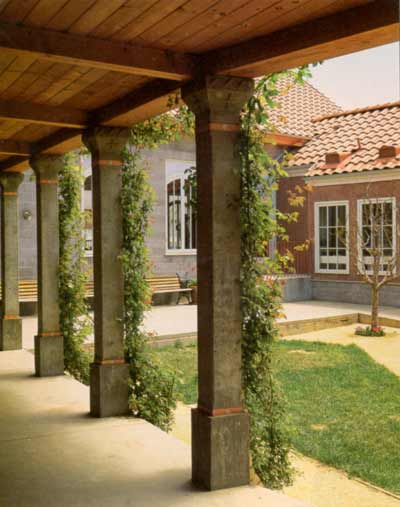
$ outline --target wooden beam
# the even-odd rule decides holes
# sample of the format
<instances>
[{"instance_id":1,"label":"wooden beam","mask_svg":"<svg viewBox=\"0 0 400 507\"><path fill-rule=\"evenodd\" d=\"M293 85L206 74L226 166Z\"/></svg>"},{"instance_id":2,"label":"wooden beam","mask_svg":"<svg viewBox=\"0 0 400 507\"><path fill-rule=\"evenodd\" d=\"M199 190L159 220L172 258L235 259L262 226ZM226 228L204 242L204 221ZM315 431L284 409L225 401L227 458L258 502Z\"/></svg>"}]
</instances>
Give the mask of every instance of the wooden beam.
<instances>
[{"instance_id":1,"label":"wooden beam","mask_svg":"<svg viewBox=\"0 0 400 507\"><path fill-rule=\"evenodd\" d=\"M365 5L292 27L230 47L212 51L202 55L202 67L205 73L253 77L284 70L365 49L393 42L398 41L400 30L398 0L376 0Z\"/></svg>"},{"instance_id":2,"label":"wooden beam","mask_svg":"<svg viewBox=\"0 0 400 507\"><path fill-rule=\"evenodd\" d=\"M0 162L0 172L23 172L29 169L29 158L25 157L14 156L8 158L5 160Z\"/></svg>"},{"instance_id":3,"label":"wooden beam","mask_svg":"<svg viewBox=\"0 0 400 507\"><path fill-rule=\"evenodd\" d=\"M179 90L179 83L162 80L155 80L132 92L110 104L91 112L87 117L87 122L85 126L91 126L103 124L117 126L130 126L162 112L168 110L168 96L172 93ZM62 128L31 146L30 154L49 153L58 154L67 152L82 146L81 137L83 129ZM29 167L29 159L12 156L0 163L0 171L26 171ZM60 116L64 110L60 105L55 112Z\"/></svg>"},{"instance_id":4,"label":"wooden beam","mask_svg":"<svg viewBox=\"0 0 400 507\"><path fill-rule=\"evenodd\" d=\"M81 137L84 129L76 130L72 130L63 128L37 142L33 148L33 153L36 154L42 153L47 154L63 154L78 148L82 145Z\"/></svg>"},{"instance_id":5,"label":"wooden beam","mask_svg":"<svg viewBox=\"0 0 400 507\"><path fill-rule=\"evenodd\" d=\"M155 109L157 110L156 115L169 109L168 104L168 96L179 91L181 83L172 81L159 80L155 80L115 101L97 110L90 114L89 124L103 124L113 126L125 126L132 125L152 116Z\"/></svg>"},{"instance_id":6,"label":"wooden beam","mask_svg":"<svg viewBox=\"0 0 400 507\"><path fill-rule=\"evenodd\" d=\"M194 58L190 55L152 48L137 46L123 42L101 39L74 34L65 33L25 26L14 25L1 22L0 27L0 47L3 52L7 50L17 54L26 54L54 62L85 66L124 73L176 80L185 80L191 77L195 65Z\"/></svg>"},{"instance_id":7,"label":"wooden beam","mask_svg":"<svg viewBox=\"0 0 400 507\"><path fill-rule=\"evenodd\" d=\"M10 119L24 122L73 128L81 128L87 124L88 116L85 111L75 109L67 108L63 106L55 107L42 104L28 103L21 103L10 101L0 100L0 119Z\"/></svg>"},{"instance_id":8,"label":"wooden beam","mask_svg":"<svg viewBox=\"0 0 400 507\"><path fill-rule=\"evenodd\" d=\"M29 156L32 152L32 145L29 143L20 141L16 141L9 139L4 140L0 140L0 154L6 155L19 156Z\"/></svg>"}]
</instances>

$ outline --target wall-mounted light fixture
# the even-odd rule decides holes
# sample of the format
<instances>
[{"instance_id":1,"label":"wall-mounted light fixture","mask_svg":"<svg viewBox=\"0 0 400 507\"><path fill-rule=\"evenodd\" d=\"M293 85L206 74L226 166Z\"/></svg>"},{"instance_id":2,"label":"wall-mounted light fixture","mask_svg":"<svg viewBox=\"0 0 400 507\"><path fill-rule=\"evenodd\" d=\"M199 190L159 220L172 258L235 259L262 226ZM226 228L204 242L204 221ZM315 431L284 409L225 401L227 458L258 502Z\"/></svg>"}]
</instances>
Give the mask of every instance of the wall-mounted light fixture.
<instances>
[{"instance_id":1,"label":"wall-mounted light fixture","mask_svg":"<svg viewBox=\"0 0 400 507\"><path fill-rule=\"evenodd\" d=\"M32 220L32 215L31 211L27 210L23 210L22 214L24 219L25 220L29 221Z\"/></svg>"}]
</instances>

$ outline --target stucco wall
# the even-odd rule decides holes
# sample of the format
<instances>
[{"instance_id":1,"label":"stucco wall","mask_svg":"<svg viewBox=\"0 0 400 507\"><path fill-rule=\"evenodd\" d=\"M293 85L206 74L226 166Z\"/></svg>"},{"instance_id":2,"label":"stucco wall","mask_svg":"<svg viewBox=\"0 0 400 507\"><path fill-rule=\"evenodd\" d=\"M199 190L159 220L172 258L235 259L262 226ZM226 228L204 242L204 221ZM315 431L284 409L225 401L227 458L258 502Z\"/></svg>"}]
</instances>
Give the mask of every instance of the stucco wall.
<instances>
[{"instance_id":1,"label":"stucco wall","mask_svg":"<svg viewBox=\"0 0 400 507\"><path fill-rule=\"evenodd\" d=\"M24 179L19 188L19 273L20 279L37 279L37 258L36 225L36 193L35 182L32 171L26 171ZM24 211L30 213L30 218L26 220L23 216Z\"/></svg>"},{"instance_id":2,"label":"stucco wall","mask_svg":"<svg viewBox=\"0 0 400 507\"><path fill-rule=\"evenodd\" d=\"M196 278L196 255L191 254L179 255L166 254L166 160L181 160L195 163L195 145L194 140L186 140L178 143L162 146L157 150L144 152L143 157L148 165L150 182L155 191L156 197L151 222L151 229L147 240L152 266L152 270L154 274L173 274L178 273L181 278L185 279L192 278Z\"/></svg>"}]
</instances>

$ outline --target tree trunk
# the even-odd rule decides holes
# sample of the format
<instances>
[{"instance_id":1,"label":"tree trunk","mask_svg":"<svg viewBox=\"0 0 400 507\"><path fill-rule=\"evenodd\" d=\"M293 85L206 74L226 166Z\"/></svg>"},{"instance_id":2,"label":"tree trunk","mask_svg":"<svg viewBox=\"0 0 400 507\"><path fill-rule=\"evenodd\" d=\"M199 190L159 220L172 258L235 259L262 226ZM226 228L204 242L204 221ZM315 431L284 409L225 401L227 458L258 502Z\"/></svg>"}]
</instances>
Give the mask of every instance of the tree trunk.
<instances>
[{"instance_id":1,"label":"tree trunk","mask_svg":"<svg viewBox=\"0 0 400 507\"><path fill-rule=\"evenodd\" d=\"M377 288L376 287L372 287L372 300L371 321L371 327L373 328L379 325L379 292Z\"/></svg>"}]
</instances>

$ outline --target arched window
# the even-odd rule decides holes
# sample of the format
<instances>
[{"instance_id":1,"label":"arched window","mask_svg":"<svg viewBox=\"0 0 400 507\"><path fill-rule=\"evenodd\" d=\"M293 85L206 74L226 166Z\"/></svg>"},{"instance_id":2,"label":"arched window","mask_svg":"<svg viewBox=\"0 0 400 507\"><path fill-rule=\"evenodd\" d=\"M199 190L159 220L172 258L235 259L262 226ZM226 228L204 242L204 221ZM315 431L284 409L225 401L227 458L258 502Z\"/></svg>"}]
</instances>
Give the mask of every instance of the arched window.
<instances>
[{"instance_id":1,"label":"arched window","mask_svg":"<svg viewBox=\"0 0 400 507\"><path fill-rule=\"evenodd\" d=\"M196 217L193 204L194 192L188 174L171 176L167 181L166 190L167 214L167 252L176 253L194 253L196 246Z\"/></svg>"}]
</instances>

